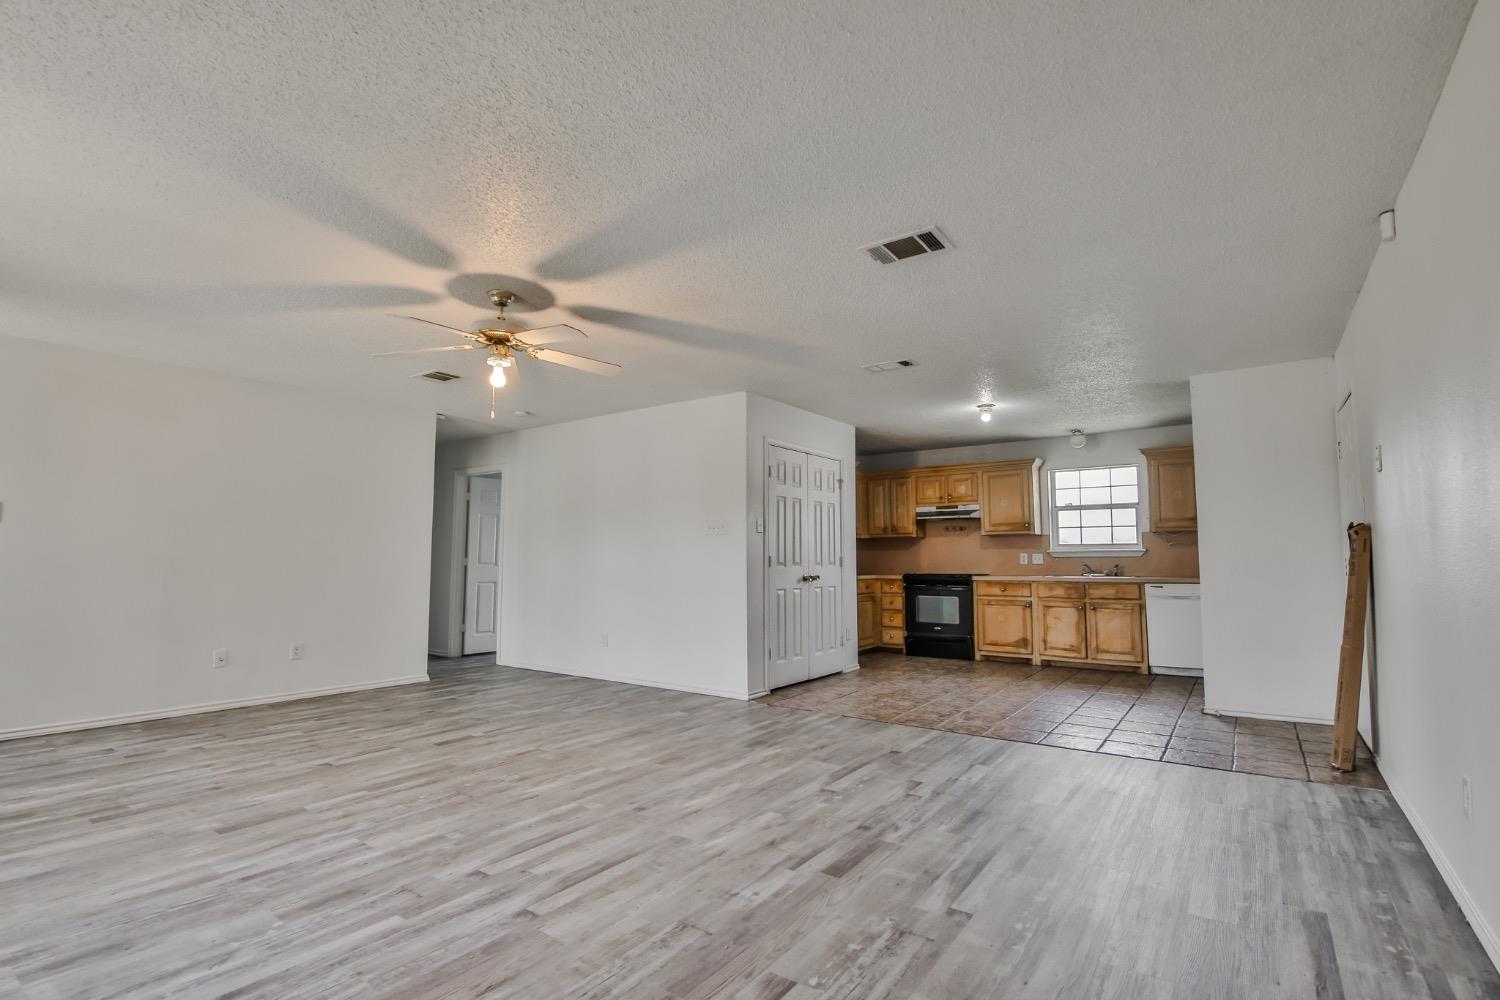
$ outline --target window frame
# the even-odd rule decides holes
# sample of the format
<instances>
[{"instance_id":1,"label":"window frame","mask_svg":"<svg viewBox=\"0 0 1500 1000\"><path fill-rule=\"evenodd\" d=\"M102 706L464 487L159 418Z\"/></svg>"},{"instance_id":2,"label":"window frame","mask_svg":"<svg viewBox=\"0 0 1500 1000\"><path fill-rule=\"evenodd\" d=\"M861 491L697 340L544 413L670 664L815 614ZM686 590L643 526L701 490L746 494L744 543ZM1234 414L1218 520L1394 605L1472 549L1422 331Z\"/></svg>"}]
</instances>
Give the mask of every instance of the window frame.
<instances>
[{"instance_id":1,"label":"window frame","mask_svg":"<svg viewBox=\"0 0 1500 1000\"><path fill-rule=\"evenodd\" d=\"M1144 516L1146 502L1144 469L1136 463L1119 462L1107 465L1093 465L1085 467L1061 468L1048 470L1046 483L1049 526L1049 555L1056 557L1135 556L1144 554L1143 536L1147 529ZM1057 476L1062 473L1120 469L1133 467L1136 472L1136 501L1132 504L1121 503L1083 504L1060 506L1057 502ZM1135 521L1136 539L1135 543L1083 544L1064 544L1059 541L1058 512L1063 511L1107 510L1133 507L1136 513Z\"/></svg>"}]
</instances>

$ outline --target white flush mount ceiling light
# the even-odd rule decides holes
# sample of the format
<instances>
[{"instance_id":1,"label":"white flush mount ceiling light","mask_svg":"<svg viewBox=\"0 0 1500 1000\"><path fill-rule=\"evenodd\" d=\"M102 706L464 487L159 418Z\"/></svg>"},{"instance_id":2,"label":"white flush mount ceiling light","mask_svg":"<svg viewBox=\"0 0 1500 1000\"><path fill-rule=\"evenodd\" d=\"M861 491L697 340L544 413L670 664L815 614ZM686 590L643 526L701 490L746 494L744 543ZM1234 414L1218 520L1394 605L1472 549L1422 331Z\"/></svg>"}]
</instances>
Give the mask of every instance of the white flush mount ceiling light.
<instances>
[{"instance_id":1,"label":"white flush mount ceiling light","mask_svg":"<svg viewBox=\"0 0 1500 1000\"><path fill-rule=\"evenodd\" d=\"M1079 429L1074 429L1070 431L1070 446L1076 449L1081 449L1086 445L1087 439L1083 431Z\"/></svg>"},{"instance_id":2,"label":"white flush mount ceiling light","mask_svg":"<svg viewBox=\"0 0 1500 1000\"><path fill-rule=\"evenodd\" d=\"M987 423L992 420L992 413L995 407L995 403L983 403L976 405L979 412L981 421Z\"/></svg>"}]
</instances>

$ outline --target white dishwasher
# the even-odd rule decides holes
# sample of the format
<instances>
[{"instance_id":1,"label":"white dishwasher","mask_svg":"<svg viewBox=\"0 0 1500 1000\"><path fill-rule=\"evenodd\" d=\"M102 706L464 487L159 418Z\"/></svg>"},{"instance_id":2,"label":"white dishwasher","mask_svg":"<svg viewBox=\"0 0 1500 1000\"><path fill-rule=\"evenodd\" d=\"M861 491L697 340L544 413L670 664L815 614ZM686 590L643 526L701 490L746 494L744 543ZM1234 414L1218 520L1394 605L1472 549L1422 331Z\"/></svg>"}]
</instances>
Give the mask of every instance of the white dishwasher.
<instances>
[{"instance_id":1,"label":"white dishwasher","mask_svg":"<svg viewBox=\"0 0 1500 1000\"><path fill-rule=\"evenodd\" d=\"M1200 584L1146 584L1146 610L1150 670L1154 673L1190 676L1203 676L1202 628L1200 609Z\"/></svg>"}]
</instances>

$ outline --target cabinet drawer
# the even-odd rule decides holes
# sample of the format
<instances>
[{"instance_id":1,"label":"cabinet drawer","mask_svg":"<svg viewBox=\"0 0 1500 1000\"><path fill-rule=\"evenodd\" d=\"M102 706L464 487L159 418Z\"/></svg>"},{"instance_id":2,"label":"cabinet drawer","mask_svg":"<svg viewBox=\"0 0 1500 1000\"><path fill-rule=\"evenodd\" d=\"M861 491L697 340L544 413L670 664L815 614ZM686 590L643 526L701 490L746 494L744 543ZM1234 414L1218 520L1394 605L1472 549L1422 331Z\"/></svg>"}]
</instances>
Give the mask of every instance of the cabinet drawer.
<instances>
[{"instance_id":1,"label":"cabinet drawer","mask_svg":"<svg viewBox=\"0 0 1500 1000\"><path fill-rule=\"evenodd\" d=\"M878 590L878 581L871 579L861 579L857 581L858 594L875 594Z\"/></svg>"},{"instance_id":2,"label":"cabinet drawer","mask_svg":"<svg viewBox=\"0 0 1500 1000\"><path fill-rule=\"evenodd\" d=\"M881 645L890 646L904 648L904 631L900 628L883 628L881 632Z\"/></svg>"},{"instance_id":3,"label":"cabinet drawer","mask_svg":"<svg viewBox=\"0 0 1500 1000\"><path fill-rule=\"evenodd\" d=\"M900 628L904 627L904 615L902 611L883 611L881 617L881 622L883 627L891 627Z\"/></svg>"},{"instance_id":4,"label":"cabinet drawer","mask_svg":"<svg viewBox=\"0 0 1500 1000\"><path fill-rule=\"evenodd\" d=\"M1085 595L1085 587L1083 583L1061 582L1037 583L1037 598L1082 599Z\"/></svg>"},{"instance_id":5,"label":"cabinet drawer","mask_svg":"<svg viewBox=\"0 0 1500 1000\"><path fill-rule=\"evenodd\" d=\"M1012 596L1029 597L1032 593L1032 584L1026 582L1004 581L974 581L974 588L976 596Z\"/></svg>"},{"instance_id":6,"label":"cabinet drawer","mask_svg":"<svg viewBox=\"0 0 1500 1000\"><path fill-rule=\"evenodd\" d=\"M903 611L903 596L900 594L884 594L879 597L881 609L887 611Z\"/></svg>"},{"instance_id":7,"label":"cabinet drawer","mask_svg":"<svg viewBox=\"0 0 1500 1000\"><path fill-rule=\"evenodd\" d=\"M1140 584L1134 583L1087 583L1087 594L1090 599L1117 600L1142 600L1142 589Z\"/></svg>"},{"instance_id":8,"label":"cabinet drawer","mask_svg":"<svg viewBox=\"0 0 1500 1000\"><path fill-rule=\"evenodd\" d=\"M882 579L878 581L879 585L879 589L882 594L886 594L893 593L898 594L902 593L903 587L902 579Z\"/></svg>"}]
</instances>

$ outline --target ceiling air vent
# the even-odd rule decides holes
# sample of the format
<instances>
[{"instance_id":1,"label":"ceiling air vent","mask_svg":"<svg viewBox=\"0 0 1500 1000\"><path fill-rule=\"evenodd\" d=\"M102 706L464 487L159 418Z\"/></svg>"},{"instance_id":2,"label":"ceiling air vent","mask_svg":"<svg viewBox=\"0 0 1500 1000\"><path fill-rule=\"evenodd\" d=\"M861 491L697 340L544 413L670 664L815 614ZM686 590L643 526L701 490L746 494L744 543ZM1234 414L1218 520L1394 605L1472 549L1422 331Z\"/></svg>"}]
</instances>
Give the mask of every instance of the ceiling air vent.
<instances>
[{"instance_id":1,"label":"ceiling air vent","mask_svg":"<svg viewBox=\"0 0 1500 1000\"><path fill-rule=\"evenodd\" d=\"M914 257L947 249L951 245L947 239L935 226L910 234L860 248L878 263L888 264Z\"/></svg>"},{"instance_id":2,"label":"ceiling air vent","mask_svg":"<svg viewBox=\"0 0 1500 1000\"><path fill-rule=\"evenodd\" d=\"M461 379L459 375L442 371L435 370L421 373L415 377L441 383Z\"/></svg>"},{"instance_id":3,"label":"ceiling air vent","mask_svg":"<svg viewBox=\"0 0 1500 1000\"><path fill-rule=\"evenodd\" d=\"M864 370L874 373L880 373L913 367L917 364L913 360L907 359L903 359L895 361L862 366Z\"/></svg>"}]
</instances>

